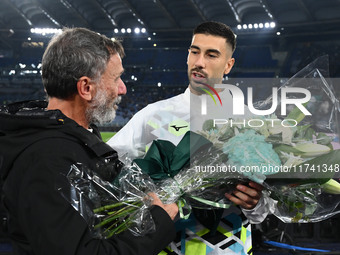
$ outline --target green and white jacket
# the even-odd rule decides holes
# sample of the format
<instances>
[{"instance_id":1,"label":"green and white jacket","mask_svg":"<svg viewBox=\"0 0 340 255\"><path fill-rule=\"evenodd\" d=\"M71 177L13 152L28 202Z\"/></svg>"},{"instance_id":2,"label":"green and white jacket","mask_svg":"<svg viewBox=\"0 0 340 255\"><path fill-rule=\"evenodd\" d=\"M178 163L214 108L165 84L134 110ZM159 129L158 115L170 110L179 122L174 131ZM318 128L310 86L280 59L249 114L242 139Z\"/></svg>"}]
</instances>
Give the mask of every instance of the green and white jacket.
<instances>
[{"instance_id":1,"label":"green and white jacket","mask_svg":"<svg viewBox=\"0 0 340 255\"><path fill-rule=\"evenodd\" d=\"M233 207L229 209L207 210L195 210L188 220L180 220L176 222L178 232L176 240L170 244L161 254L174 254L197 255L209 254L213 255L218 254L238 255L252 254L251 227L251 223L255 224L263 221L270 210L272 204L268 197L263 196L258 204L254 209L250 210L241 209L237 207ZM142 157L150 146L153 140L158 139L167 140L177 145L187 131L193 131L202 130L202 126L205 120L215 117L210 114L203 116L201 111L202 105L202 98L191 93L188 87L184 93L178 95L171 98L150 104L135 114L127 124L115 135L108 142L118 153L120 158L127 157L132 158ZM220 107L215 110L216 117L225 116L226 119L231 117L232 101L232 95L225 90L219 93L222 102ZM205 101L209 108L216 104L211 98L207 97ZM218 225L210 224L204 224L213 218L217 219ZM215 101L219 102L219 99L214 95Z\"/></svg>"}]
</instances>

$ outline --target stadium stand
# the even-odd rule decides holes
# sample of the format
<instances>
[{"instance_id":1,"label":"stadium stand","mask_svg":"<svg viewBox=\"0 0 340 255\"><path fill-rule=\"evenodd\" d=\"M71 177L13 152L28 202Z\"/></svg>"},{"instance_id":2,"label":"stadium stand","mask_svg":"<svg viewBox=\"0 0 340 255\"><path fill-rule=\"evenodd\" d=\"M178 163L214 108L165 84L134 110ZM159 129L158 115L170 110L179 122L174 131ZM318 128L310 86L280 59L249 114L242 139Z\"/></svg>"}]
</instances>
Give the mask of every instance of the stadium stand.
<instances>
[{"instance_id":1,"label":"stadium stand","mask_svg":"<svg viewBox=\"0 0 340 255\"><path fill-rule=\"evenodd\" d=\"M117 129L126 123L133 115L136 112L148 104L177 94L185 89L188 81L186 67L187 48L183 47L179 47L167 48L126 48L126 56L123 61L126 70L123 77L128 89L128 94L125 96L120 108L117 113L117 117L115 121L109 125ZM340 61L339 51L340 47L340 41L324 42L302 42L291 45L281 66L276 59L273 58L273 48L269 45L239 45L234 54L236 61L235 66L230 74L230 78L260 78L291 77L299 70L319 56L328 54L330 62L330 77L340 77L340 66L336 64ZM35 58L29 54L28 56L24 55L15 60L11 58L0 58L0 103L3 104L15 101L33 99L44 99L44 94L40 75L40 71L37 67L39 63L39 58Z\"/></svg>"}]
</instances>

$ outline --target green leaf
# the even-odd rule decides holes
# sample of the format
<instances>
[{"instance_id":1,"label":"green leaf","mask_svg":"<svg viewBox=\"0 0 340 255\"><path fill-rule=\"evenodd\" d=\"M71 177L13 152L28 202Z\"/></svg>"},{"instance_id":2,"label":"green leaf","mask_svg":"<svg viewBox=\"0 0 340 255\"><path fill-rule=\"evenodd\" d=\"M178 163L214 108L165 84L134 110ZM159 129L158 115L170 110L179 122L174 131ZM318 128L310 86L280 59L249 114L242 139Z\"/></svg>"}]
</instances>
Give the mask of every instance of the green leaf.
<instances>
[{"instance_id":1,"label":"green leaf","mask_svg":"<svg viewBox=\"0 0 340 255\"><path fill-rule=\"evenodd\" d=\"M295 217L292 218L292 220L293 224L294 222L298 223L297 222L302 219L303 214L301 213L297 213Z\"/></svg>"},{"instance_id":2,"label":"green leaf","mask_svg":"<svg viewBox=\"0 0 340 255\"><path fill-rule=\"evenodd\" d=\"M308 128L305 133L305 134L304 138L308 141L312 141L313 137L313 136L315 133L315 132L312 128Z\"/></svg>"},{"instance_id":3,"label":"green leaf","mask_svg":"<svg viewBox=\"0 0 340 255\"><path fill-rule=\"evenodd\" d=\"M207 120L204 122L202 127L203 131L208 131L213 130L218 128L216 127L214 127L214 121L212 119L208 119L210 120Z\"/></svg>"},{"instance_id":4,"label":"green leaf","mask_svg":"<svg viewBox=\"0 0 340 255\"><path fill-rule=\"evenodd\" d=\"M329 136L328 136L324 133L318 133L317 138L316 136L317 142L318 144L327 145L327 146L331 143L333 138Z\"/></svg>"},{"instance_id":5,"label":"green leaf","mask_svg":"<svg viewBox=\"0 0 340 255\"><path fill-rule=\"evenodd\" d=\"M305 115L298 107L296 107L287 115L286 119L293 119L298 123L299 123L304 119ZM306 106L307 104L308 103L304 103L303 106ZM295 124L297 123L293 123L291 124Z\"/></svg>"},{"instance_id":6,"label":"green leaf","mask_svg":"<svg viewBox=\"0 0 340 255\"><path fill-rule=\"evenodd\" d=\"M299 138L297 139L305 138L305 135L308 129L310 129L310 126L312 125L301 125L303 126L299 126L295 127L297 128L294 138ZM312 129L311 128L312 132L316 132Z\"/></svg>"}]
</instances>

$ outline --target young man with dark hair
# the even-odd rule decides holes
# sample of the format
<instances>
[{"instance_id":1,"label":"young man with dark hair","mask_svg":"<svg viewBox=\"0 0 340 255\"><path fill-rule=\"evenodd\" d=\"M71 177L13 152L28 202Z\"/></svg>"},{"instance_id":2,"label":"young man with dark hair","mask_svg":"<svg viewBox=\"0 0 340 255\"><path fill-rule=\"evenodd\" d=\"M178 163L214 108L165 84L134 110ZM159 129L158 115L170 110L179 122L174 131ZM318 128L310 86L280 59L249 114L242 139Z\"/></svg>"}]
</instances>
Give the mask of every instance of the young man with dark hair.
<instances>
[{"instance_id":1,"label":"young man with dark hair","mask_svg":"<svg viewBox=\"0 0 340 255\"><path fill-rule=\"evenodd\" d=\"M137 113L133 117L114 137L109 140L108 144L117 149L119 156L142 157L154 139L168 140L177 145L185 133L189 130L195 131L201 128L203 123L199 105L201 101L200 97L209 86L213 87L217 84L221 84L224 76L229 73L234 64L235 60L232 56L236 46L236 38L231 28L222 23L209 21L198 25L194 30L187 60L189 85L183 94L148 105ZM177 225L178 239L169 246L174 253L188 255L195 254L248 254L252 253L251 244L251 223L261 223L268 213L269 205L267 200L262 194L262 186L250 181L247 185L238 184L232 194L224 194L227 198L241 208L234 207L229 210L194 210L192 218L186 221L181 221ZM231 107L229 103L233 100L228 90L216 89L223 101L221 112L230 116Z\"/></svg>"}]
</instances>

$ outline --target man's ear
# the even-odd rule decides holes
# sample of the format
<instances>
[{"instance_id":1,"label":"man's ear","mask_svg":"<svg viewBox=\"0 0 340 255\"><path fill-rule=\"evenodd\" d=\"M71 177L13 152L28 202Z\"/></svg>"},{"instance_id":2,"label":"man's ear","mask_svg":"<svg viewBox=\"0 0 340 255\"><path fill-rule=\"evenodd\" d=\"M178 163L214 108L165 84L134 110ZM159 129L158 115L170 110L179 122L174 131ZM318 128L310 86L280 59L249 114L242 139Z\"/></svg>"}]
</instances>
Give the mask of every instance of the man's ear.
<instances>
[{"instance_id":1,"label":"man's ear","mask_svg":"<svg viewBox=\"0 0 340 255\"><path fill-rule=\"evenodd\" d=\"M86 76L83 76L78 80L77 84L77 88L79 96L84 99L88 101L92 100L93 95L94 91L94 83L90 81L92 79Z\"/></svg>"},{"instance_id":2,"label":"man's ear","mask_svg":"<svg viewBox=\"0 0 340 255\"><path fill-rule=\"evenodd\" d=\"M227 62L224 72L224 74L228 74L231 70L235 62L235 59L234 58L230 58Z\"/></svg>"}]
</instances>

